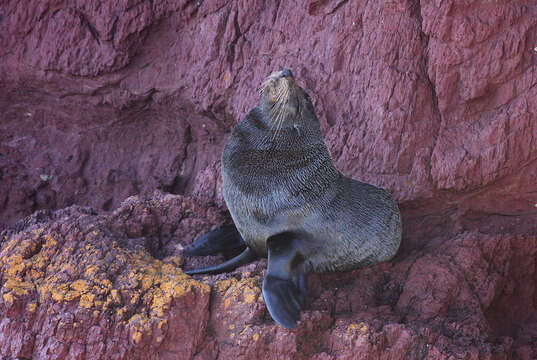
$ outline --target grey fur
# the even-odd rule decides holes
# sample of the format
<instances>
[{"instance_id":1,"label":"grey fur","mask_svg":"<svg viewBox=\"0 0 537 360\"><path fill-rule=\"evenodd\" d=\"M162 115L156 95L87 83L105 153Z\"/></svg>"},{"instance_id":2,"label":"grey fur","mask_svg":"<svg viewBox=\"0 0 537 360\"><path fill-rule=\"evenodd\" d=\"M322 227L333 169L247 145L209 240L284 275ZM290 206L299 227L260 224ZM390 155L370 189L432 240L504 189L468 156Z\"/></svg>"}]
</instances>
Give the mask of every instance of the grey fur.
<instances>
[{"instance_id":1,"label":"grey fur","mask_svg":"<svg viewBox=\"0 0 537 360\"><path fill-rule=\"evenodd\" d=\"M308 240L301 243L299 251L305 258L306 271L339 271L353 269L391 259L399 248L402 229L399 209L389 193L381 188L345 177L335 168L325 143L313 106L307 93L291 79L280 79L273 74L272 87L282 86L277 81L288 81L286 99L277 99L276 107L268 91L264 91L260 105L250 111L244 119L235 127L222 155L222 174L224 198L237 228L247 245L259 256L267 256L266 240L271 236L286 231L302 232Z\"/></svg>"}]
</instances>

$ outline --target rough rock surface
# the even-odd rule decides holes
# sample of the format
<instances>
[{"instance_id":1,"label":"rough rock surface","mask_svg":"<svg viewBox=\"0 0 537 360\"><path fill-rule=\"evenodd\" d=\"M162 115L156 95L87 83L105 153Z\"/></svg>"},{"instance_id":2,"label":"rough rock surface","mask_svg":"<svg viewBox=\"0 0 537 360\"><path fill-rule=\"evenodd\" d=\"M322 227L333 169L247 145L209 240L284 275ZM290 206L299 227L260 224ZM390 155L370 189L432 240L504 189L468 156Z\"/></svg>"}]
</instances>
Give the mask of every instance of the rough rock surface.
<instances>
[{"instance_id":1,"label":"rough rock surface","mask_svg":"<svg viewBox=\"0 0 537 360\"><path fill-rule=\"evenodd\" d=\"M537 356L537 311L534 306L537 295L537 236L486 235L478 232L465 232L451 239L437 239L424 249L399 256L392 262L346 273L310 275L308 305L296 330L289 331L276 325L266 310L260 288L266 265L264 259L227 274L193 279L180 269L197 265L183 260L182 251L198 234L227 221L224 213L186 197L157 192L149 199L129 198L112 214L98 215L87 208L74 206L54 212L40 211L18 223L13 229L3 232L0 255L1 283L0 312L4 315L0 325L0 356L39 359L256 359L349 359L408 358L446 359L450 358L481 359L531 358Z\"/></svg>"},{"instance_id":2,"label":"rough rock surface","mask_svg":"<svg viewBox=\"0 0 537 360\"><path fill-rule=\"evenodd\" d=\"M474 359L537 358L536 232L537 228L537 9L532 1L382 0L378 1L312 0L303 2L248 0L18 1L0 1L0 166L1 294L0 356L11 358L125 358L157 356L177 358L255 357L332 359L363 354L363 358L465 358ZM178 266L192 266L221 259L181 259L181 247L200 233L227 221L219 183L219 155L230 128L259 100L255 90L267 74L282 67L289 67L313 98L333 158L344 174L386 187L399 201L405 222L401 253L390 263L345 274L311 276L311 300L300 328L292 333L276 327L267 316L259 291L263 261L224 276L202 278L204 285L183 275ZM178 196L152 195L155 189Z\"/></svg>"}]
</instances>

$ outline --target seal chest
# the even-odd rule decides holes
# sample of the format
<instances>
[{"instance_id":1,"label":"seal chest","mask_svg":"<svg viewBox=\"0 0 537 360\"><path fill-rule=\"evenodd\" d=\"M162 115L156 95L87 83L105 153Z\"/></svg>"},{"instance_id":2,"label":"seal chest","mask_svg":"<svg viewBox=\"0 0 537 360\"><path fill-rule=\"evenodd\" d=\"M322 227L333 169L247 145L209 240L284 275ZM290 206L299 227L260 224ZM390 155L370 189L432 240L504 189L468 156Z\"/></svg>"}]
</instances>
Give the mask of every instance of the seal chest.
<instances>
[{"instance_id":1,"label":"seal chest","mask_svg":"<svg viewBox=\"0 0 537 360\"><path fill-rule=\"evenodd\" d=\"M381 188L345 177L335 167L328 151L309 95L298 85L288 69L270 75L261 86L261 103L249 112L234 128L222 154L222 177L224 197L238 232L229 244L244 243L245 249L241 258L229 261L220 266L196 270L191 273L220 271L242 263L254 255L268 257L268 271L262 286L268 309L275 320L284 327L294 327L306 298L305 277L308 272L349 270L391 259L398 250L402 229L399 209L390 194ZM210 248L223 247L213 243L205 236L194 244L190 254L199 256L196 246L206 245Z\"/></svg>"}]
</instances>

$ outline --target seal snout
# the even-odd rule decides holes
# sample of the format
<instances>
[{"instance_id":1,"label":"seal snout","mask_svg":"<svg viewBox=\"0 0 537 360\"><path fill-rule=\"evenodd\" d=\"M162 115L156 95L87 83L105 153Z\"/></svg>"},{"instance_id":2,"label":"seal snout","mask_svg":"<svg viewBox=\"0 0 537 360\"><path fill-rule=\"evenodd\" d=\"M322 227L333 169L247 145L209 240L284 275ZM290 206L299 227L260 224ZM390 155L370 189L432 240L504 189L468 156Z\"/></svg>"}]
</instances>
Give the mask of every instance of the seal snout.
<instances>
[{"instance_id":1,"label":"seal snout","mask_svg":"<svg viewBox=\"0 0 537 360\"><path fill-rule=\"evenodd\" d=\"M281 71L280 76L284 78L291 77L293 77L293 75L290 69L285 69Z\"/></svg>"}]
</instances>

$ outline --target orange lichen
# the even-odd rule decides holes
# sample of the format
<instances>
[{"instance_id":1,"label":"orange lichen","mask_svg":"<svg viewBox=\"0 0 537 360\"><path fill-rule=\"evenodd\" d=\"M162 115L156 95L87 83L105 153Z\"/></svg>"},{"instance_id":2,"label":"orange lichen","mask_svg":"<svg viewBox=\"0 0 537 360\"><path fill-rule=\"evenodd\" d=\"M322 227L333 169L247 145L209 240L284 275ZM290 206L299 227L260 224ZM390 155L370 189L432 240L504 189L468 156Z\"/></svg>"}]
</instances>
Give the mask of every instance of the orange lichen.
<instances>
[{"instance_id":1,"label":"orange lichen","mask_svg":"<svg viewBox=\"0 0 537 360\"><path fill-rule=\"evenodd\" d=\"M18 254L18 255L11 256L7 261L7 271L6 271L8 276L12 277L16 276L20 274L25 270L26 264L27 263L23 263L23 259L22 255Z\"/></svg>"},{"instance_id":2,"label":"orange lichen","mask_svg":"<svg viewBox=\"0 0 537 360\"><path fill-rule=\"evenodd\" d=\"M165 319L160 319L157 324L158 329L162 329L164 326L168 324L168 321Z\"/></svg>"},{"instance_id":3,"label":"orange lichen","mask_svg":"<svg viewBox=\"0 0 537 360\"><path fill-rule=\"evenodd\" d=\"M34 289L34 285L30 282L24 281L17 281L17 279L13 278L8 278L6 282L4 284L4 288L5 288L10 291L14 294L20 296L28 294L30 291Z\"/></svg>"},{"instance_id":4,"label":"orange lichen","mask_svg":"<svg viewBox=\"0 0 537 360\"><path fill-rule=\"evenodd\" d=\"M89 289L89 285L87 281L85 280L77 280L70 285L71 289L73 289L76 291L84 293L88 291Z\"/></svg>"},{"instance_id":5,"label":"orange lichen","mask_svg":"<svg viewBox=\"0 0 537 360\"><path fill-rule=\"evenodd\" d=\"M242 330L239 335L241 335L241 336L245 334L250 329L251 325L247 324Z\"/></svg>"},{"instance_id":6,"label":"orange lichen","mask_svg":"<svg viewBox=\"0 0 537 360\"><path fill-rule=\"evenodd\" d=\"M14 300L14 298L12 294L11 293L7 293L2 295L4 301L10 304L11 305L13 304Z\"/></svg>"},{"instance_id":7,"label":"orange lichen","mask_svg":"<svg viewBox=\"0 0 537 360\"><path fill-rule=\"evenodd\" d=\"M355 332L358 328L358 325L354 323L352 323L348 326L347 331L347 333L350 334L351 332Z\"/></svg>"},{"instance_id":8,"label":"orange lichen","mask_svg":"<svg viewBox=\"0 0 537 360\"><path fill-rule=\"evenodd\" d=\"M130 302L132 304L136 304L138 302L140 294L136 293L134 294L133 294L131 299Z\"/></svg>"},{"instance_id":9,"label":"orange lichen","mask_svg":"<svg viewBox=\"0 0 537 360\"><path fill-rule=\"evenodd\" d=\"M261 289L258 285L260 280L259 276L253 277L244 277L240 280L233 278L220 281L217 281L214 286L216 290L224 295L224 306L226 309L230 307L233 302L243 302L247 304L252 304L256 302L261 293Z\"/></svg>"},{"instance_id":10,"label":"orange lichen","mask_svg":"<svg viewBox=\"0 0 537 360\"><path fill-rule=\"evenodd\" d=\"M60 284L56 287L51 287L48 289L50 292L52 297L55 301L59 302L63 301L68 290L69 286L68 284Z\"/></svg>"},{"instance_id":11,"label":"orange lichen","mask_svg":"<svg viewBox=\"0 0 537 360\"><path fill-rule=\"evenodd\" d=\"M83 294L80 298L79 306L85 308L89 309L90 308L94 305L95 295L91 293L87 293L89 294Z\"/></svg>"},{"instance_id":12,"label":"orange lichen","mask_svg":"<svg viewBox=\"0 0 537 360\"><path fill-rule=\"evenodd\" d=\"M153 257L144 250L133 251L122 247L115 241L102 241L103 232L96 230L89 231L85 237L79 238L80 244L75 247L65 245L66 239L57 233L43 229L39 229L20 234L15 238L8 240L0 253L0 275L3 279L2 296L5 303L13 304L18 296L27 295L33 293L37 295L41 304L73 302L83 309L88 309L95 318L102 317L105 310L116 309L114 314L124 321L127 314L131 317L126 325L133 328L133 341L138 342L156 326L166 329L166 313L177 299L195 292L197 296L210 294L209 286L193 279L176 266L181 261L180 257L167 258L166 263ZM103 255L111 252L115 255L113 264L105 263ZM122 269L119 273L115 269L113 282L108 279L110 267ZM27 305L26 310L33 313L39 308L32 302ZM53 307L40 305L40 311L53 311Z\"/></svg>"},{"instance_id":13,"label":"orange lichen","mask_svg":"<svg viewBox=\"0 0 537 360\"><path fill-rule=\"evenodd\" d=\"M85 276L90 277L95 275L99 270L100 269L99 266L95 265L94 265L87 267L85 271Z\"/></svg>"},{"instance_id":14,"label":"orange lichen","mask_svg":"<svg viewBox=\"0 0 537 360\"><path fill-rule=\"evenodd\" d=\"M244 294L244 298L245 302L251 304L252 302L253 304L256 299L258 294L257 294L253 291L250 289L245 289Z\"/></svg>"},{"instance_id":15,"label":"orange lichen","mask_svg":"<svg viewBox=\"0 0 537 360\"><path fill-rule=\"evenodd\" d=\"M142 337L142 333L138 331L137 331L133 333L132 338L133 342L136 344L138 344L141 340Z\"/></svg>"}]
</instances>

